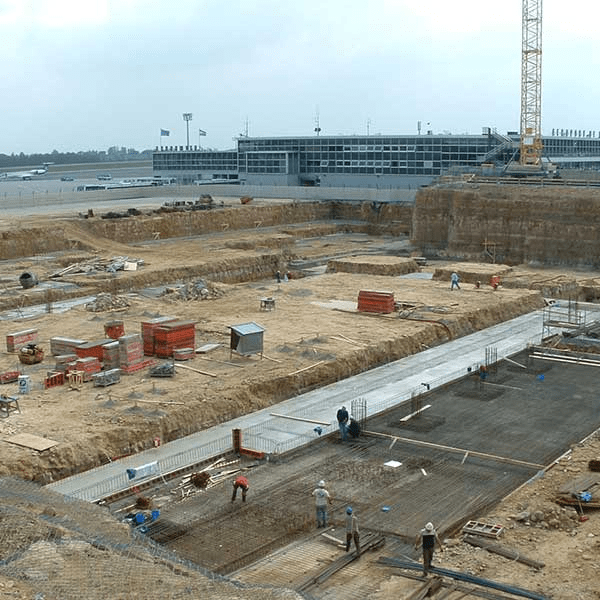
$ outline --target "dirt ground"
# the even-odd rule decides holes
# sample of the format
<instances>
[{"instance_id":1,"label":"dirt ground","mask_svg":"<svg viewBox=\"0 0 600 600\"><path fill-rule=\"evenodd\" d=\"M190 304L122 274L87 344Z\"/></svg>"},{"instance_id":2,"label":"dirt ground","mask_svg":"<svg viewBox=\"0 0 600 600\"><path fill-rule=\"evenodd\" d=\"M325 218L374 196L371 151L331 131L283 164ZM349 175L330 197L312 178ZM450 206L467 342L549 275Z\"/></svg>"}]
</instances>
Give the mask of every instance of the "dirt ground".
<instances>
[{"instance_id":1,"label":"dirt ground","mask_svg":"<svg viewBox=\"0 0 600 600\"><path fill-rule=\"evenodd\" d=\"M589 472L588 461L600 458L600 437L596 436L577 446L542 477L521 487L505 499L484 518L486 523L501 525L504 529L496 543L517 551L522 556L544 563L544 568L537 569L469 545L457 539L449 540L444 553L437 556L437 563L441 566L524 588L557 600L594 600L600 597L598 574L600 570L600 511L596 509L583 509L586 520L580 520L577 508L559 506L555 501L556 494L565 483Z\"/></svg>"},{"instance_id":2,"label":"dirt ground","mask_svg":"<svg viewBox=\"0 0 600 600\"><path fill-rule=\"evenodd\" d=\"M398 257L390 257L392 275L340 272L293 278L278 285L272 268L246 282L241 264L251 260L267 265L363 254L368 249L395 242L361 234L323 234L312 224L296 236L276 230L219 233L190 239L168 240L129 245L91 236L73 222L63 223L72 239L80 239L87 249L0 262L3 287L0 298L22 298L23 314L35 293L12 284L22 271L35 271L42 282L64 266L85 260L126 256L144 261L135 276L143 275L146 288L119 295L128 306L93 313L82 304L64 312L49 304L41 315L0 320L0 336L35 327L47 355L41 365L21 365L14 354L1 352L0 372L17 369L31 376L31 393L19 396L20 411L0 421L3 458L0 473L45 483L152 446L155 437L165 442L277 402L317 386L337 380L543 306L542 293L549 287L571 289L578 282L595 282L598 273L520 268L502 274L508 284L495 291L487 284L490 266L432 263L417 268L424 273L438 271L433 280L396 277ZM591 600L600 597L596 584L600 558L600 515L590 512L588 522L569 521L569 526L553 528L546 519L535 524L515 520L515 515L534 508L549 512L555 487L600 455L599 441L595 438L537 481L514 493L488 518L506 525L503 543L547 564L541 572L451 540L441 565L551 594L551 598ZM100 389L88 383L75 389L65 386L43 389L43 378L55 367L48 340L56 335L92 341L104 338L104 322L122 319L126 334L141 332L141 323L161 315L196 321L196 346L218 343L220 347L186 364L213 376L179 368L174 379L150 379L147 370L122 376L120 384ZM172 276L184 267L209 264L224 271L238 269L240 283L204 282L209 292L207 300L185 300ZM264 327L264 357L230 355L229 326L253 321ZM390 290L403 309L388 315L357 313L356 304L359 290ZM63 276L60 280L82 286L92 283L110 292L113 279L133 277L130 272L98 273ZM11 435L27 433L59 442L44 453L10 443ZM0 587L0 598L19 597L19 586L6 580ZM449 272L462 268L463 282L461 291L450 291ZM275 310L261 310L261 298L274 298ZM2 394L18 395L16 383L0 387ZM27 225L49 226L47 222L28 219ZM376 258L377 273L382 273L382 258ZM520 283L508 286L510 277L518 278Z\"/></svg>"}]
</instances>

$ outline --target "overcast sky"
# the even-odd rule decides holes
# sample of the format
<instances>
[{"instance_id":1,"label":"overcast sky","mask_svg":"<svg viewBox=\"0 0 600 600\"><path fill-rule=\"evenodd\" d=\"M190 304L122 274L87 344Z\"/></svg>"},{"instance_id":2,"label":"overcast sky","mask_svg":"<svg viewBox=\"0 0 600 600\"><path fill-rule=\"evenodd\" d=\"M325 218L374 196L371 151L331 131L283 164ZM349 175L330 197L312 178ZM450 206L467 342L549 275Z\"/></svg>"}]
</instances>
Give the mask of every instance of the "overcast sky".
<instances>
[{"instance_id":1,"label":"overcast sky","mask_svg":"<svg viewBox=\"0 0 600 600\"><path fill-rule=\"evenodd\" d=\"M313 136L317 114L322 135L417 133L417 122L436 133L480 133L483 126L492 126L502 132L519 130L522 0L495 2L476 0L149 0L0 0L0 153L100 150L113 146L152 148L159 144L186 145L186 126L181 113L191 112L190 143L218 149L234 148L233 138L248 129L250 136ZM543 9L542 128L547 135L556 127L599 131L598 107L600 98L600 2L596 0L545 0ZM169 137L160 138L160 128L171 131ZM199 139L199 129L208 135Z\"/></svg>"}]
</instances>

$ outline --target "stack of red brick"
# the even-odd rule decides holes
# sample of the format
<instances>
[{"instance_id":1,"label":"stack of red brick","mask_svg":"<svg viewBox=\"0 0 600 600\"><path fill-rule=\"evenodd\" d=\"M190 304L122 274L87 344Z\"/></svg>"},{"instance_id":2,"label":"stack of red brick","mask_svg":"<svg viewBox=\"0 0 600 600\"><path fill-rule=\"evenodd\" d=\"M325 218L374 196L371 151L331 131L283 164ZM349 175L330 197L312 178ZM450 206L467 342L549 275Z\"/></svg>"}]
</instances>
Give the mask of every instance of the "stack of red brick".
<instances>
[{"instance_id":1,"label":"stack of red brick","mask_svg":"<svg viewBox=\"0 0 600 600\"><path fill-rule=\"evenodd\" d=\"M141 323L141 333L143 341L143 351L146 356L155 356L155 329L167 323L177 321L176 317L170 317L166 316L152 319Z\"/></svg>"},{"instance_id":2,"label":"stack of red brick","mask_svg":"<svg viewBox=\"0 0 600 600\"><path fill-rule=\"evenodd\" d=\"M195 321L173 321L175 322L165 323L157 327L154 331L154 350L157 357L164 358L168 358L173 357L174 350L185 348L195 348Z\"/></svg>"},{"instance_id":3,"label":"stack of red brick","mask_svg":"<svg viewBox=\"0 0 600 600\"><path fill-rule=\"evenodd\" d=\"M90 356L82 358L78 358L73 366L70 365L67 373L74 371L78 371L83 373L83 381L86 382L91 381L94 374L100 372L102 368L100 361L97 357Z\"/></svg>"},{"instance_id":4,"label":"stack of red brick","mask_svg":"<svg viewBox=\"0 0 600 600\"><path fill-rule=\"evenodd\" d=\"M6 340L7 352L11 353L16 352L21 348L25 346L29 343L37 344L38 340L38 329L29 329L6 335Z\"/></svg>"},{"instance_id":5,"label":"stack of red brick","mask_svg":"<svg viewBox=\"0 0 600 600\"><path fill-rule=\"evenodd\" d=\"M118 341L119 345L119 362L121 370L125 373L131 373L139 370L149 365L151 361L144 360L144 355L142 337L138 334L131 334L120 337Z\"/></svg>"},{"instance_id":6,"label":"stack of red brick","mask_svg":"<svg viewBox=\"0 0 600 600\"><path fill-rule=\"evenodd\" d=\"M360 290L358 298L358 311L363 312L379 313L384 314L392 313L395 307L394 300L394 296L393 292L381 291L372 291Z\"/></svg>"}]
</instances>

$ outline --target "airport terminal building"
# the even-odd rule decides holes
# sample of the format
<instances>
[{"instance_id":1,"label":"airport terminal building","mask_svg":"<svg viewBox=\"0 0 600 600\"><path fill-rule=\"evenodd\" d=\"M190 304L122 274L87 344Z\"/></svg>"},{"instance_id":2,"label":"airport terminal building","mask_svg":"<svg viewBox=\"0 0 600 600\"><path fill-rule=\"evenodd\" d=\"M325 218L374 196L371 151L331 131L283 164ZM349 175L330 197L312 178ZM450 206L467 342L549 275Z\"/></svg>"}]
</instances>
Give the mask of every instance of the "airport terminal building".
<instances>
[{"instance_id":1,"label":"airport terminal building","mask_svg":"<svg viewBox=\"0 0 600 600\"><path fill-rule=\"evenodd\" d=\"M485 127L480 135L453 135L447 134L399 135L280 137L238 137L236 149L221 151L202 150L196 146L179 146L157 147L153 155L153 175L176 178L179 183L227 183L245 185L398 188L415 188L427 184L440 175L457 173L485 165L496 165L497 170L517 157L520 135L514 131L504 135ZM600 170L600 134L569 131L570 135L555 135L543 138L545 158L560 168Z\"/></svg>"}]
</instances>

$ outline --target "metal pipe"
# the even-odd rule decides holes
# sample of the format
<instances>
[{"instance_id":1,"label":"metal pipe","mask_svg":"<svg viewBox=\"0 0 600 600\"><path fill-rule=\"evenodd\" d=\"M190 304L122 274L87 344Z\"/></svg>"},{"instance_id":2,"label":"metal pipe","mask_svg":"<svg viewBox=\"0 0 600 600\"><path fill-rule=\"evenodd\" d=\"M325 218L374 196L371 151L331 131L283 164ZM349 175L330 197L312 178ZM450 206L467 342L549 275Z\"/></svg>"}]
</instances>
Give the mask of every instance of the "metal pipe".
<instances>
[{"instance_id":1,"label":"metal pipe","mask_svg":"<svg viewBox=\"0 0 600 600\"><path fill-rule=\"evenodd\" d=\"M438 567L430 567L429 570L432 573L470 583L494 589L532 600L549 600L549 598L524 589L499 583L467 574L454 571ZM397 567L410 570L417 570L421 571L423 568L421 564L412 562L408 562L389 557L380 557L377 562L389 566Z\"/></svg>"}]
</instances>

